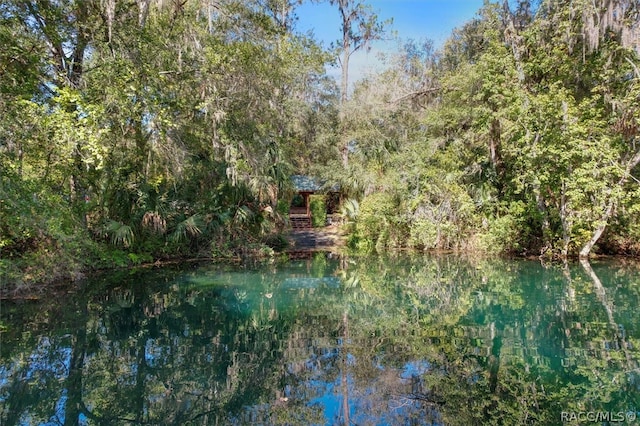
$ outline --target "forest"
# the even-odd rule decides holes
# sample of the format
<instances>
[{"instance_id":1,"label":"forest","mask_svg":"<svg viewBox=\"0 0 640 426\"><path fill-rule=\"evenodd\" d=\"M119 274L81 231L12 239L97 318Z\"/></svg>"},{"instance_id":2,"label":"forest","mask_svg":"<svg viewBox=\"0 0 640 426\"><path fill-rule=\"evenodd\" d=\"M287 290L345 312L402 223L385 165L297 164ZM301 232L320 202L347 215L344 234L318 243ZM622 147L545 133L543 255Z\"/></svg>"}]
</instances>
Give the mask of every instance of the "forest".
<instances>
[{"instance_id":1,"label":"forest","mask_svg":"<svg viewBox=\"0 0 640 426\"><path fill-rule=\"evenodd\" d=\"M298 0L10 0L0 3L0 277L3 286L18 287L81 277L89 271L176 259L272 255L284 245L294 174L317 176L339 191L349 248L367 252L408 248L420 251L439 250L561 259L599 255L640 255L640 6L637 0L527 0L486 2L474 19L453 31L441 49L428 40L398 40L398 52L386 58L386 70L349 82L349 57L390 33L393 24L378 18L374 4L358 0L327 0L342 18L335 46L325 47L310 34L296 30ZM340 65L341 79L328 76L328 65Z\"/></svg>"}]
</instances>

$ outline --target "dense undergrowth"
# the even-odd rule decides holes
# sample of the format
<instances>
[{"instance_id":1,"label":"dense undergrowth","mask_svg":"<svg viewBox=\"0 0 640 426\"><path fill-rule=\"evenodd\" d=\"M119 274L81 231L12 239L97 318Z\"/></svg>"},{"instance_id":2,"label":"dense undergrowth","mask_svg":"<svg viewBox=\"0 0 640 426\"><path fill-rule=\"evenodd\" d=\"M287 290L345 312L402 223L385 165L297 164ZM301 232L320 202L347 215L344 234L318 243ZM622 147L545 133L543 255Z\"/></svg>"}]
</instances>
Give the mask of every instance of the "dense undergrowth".
<instances>
[{"instance_id":1,"label":"dense undergrowth","mask_svg":"<svg viewBox=\"0 0 640 426\"><path fill-rule=\"evenodd\" d=\"M90 223L95 206L88 202L81 206L82 212L75 211L68 200L15 178L9 179L4 172L0 181L0 280L4 291L23 290L32 291L55 281L80 279L90 272L104 269L127 268L152 263L183 259L232 259L240 257L268 257L286 248L288 243L276 224L276 218L270 218L269 226L265 226L265 218L254 214L248 209L240 209L241 213L217 217L218 223L213 217L181 216L174 222L153 228L148 215L143 215L139 226L133 227L113 221Z\"/></svg>"}]
</instances>

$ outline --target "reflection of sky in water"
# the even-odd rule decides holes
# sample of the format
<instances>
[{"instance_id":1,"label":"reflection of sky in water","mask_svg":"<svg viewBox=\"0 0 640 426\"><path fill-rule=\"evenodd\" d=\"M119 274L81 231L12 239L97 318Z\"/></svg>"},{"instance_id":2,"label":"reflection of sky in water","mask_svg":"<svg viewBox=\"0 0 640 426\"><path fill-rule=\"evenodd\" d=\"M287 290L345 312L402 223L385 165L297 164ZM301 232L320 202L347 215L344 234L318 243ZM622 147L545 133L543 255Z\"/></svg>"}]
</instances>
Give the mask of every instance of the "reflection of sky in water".
<instances>
[{"instance_id":1,"label":"reflection of sky in water","mask_svg":"<svg viewBox=\"0 0 640 426\"><path fill-rule=\"evenodd\" d=\"M18 380L26 386L34 388L45 387L49 380L63 381L67 376L69 371L71 359L71 348L63 346L58 346L61 342L52 341L48 336L44 336L39 339L33 352L29 355L25 370L20 371L21 363L12 363L8 367L0 366L0 389L10 384L10 380ZM65 416L65 405L67 401L67 390L62 388L61 395L54 404L54 412L48 421L38 423L29 413L24 413L20 418L20 425L26 425L38 424L45 425L57 425L64 424ZM69 336L62 336L63 341L69 340ZM19 374L17 379L14 374ZM80 424L84 424L83 418ZM4 399L0 397L0 401Z\"/></svg>"},{"instance_id":2,"label":"reflection of sky in water","mask_svg":"<svg viewBox=\"0 0 640 426\"><path fill-rule=\"evenodd\" d=\"M375 407L371 405L379 403L375 396L381 391L375 385L359 389L352 374L348 372L344 375L340 371L332 382L326 380L327 372L341 362L339 348L317 355L313 354L304 364L306 368L313 378L306 381L302 388L298 390L302 394L296 395L296 390L289 385L285 388L284 394L289 398L297 398L308 399L308 406L320 406L327 425L340 423L344 418L344 399L347 398L348 402L350 421L354 424L374 424L378 425L397 424L398 419L409 416L410 412L418 413L421 408L420 404L407 398L396 395L398 401L394 404L394 400L387 400L388 407ZM430 365L426 360L409 361L399 370L394 372L403 382L409 384L429 371ZM356 367L357 362L356 357L349 353L346 362L347 369ZM380 370L386 370L379 360L375 359L375 369ZM346 380L347 388L345 392L343 380ZM307 395L318 395L311 398Z\"/></svg>"},{"instance_id":3,"label":"reflection of sky in water","mask_svg":"<svg viewBox=\"0 0 640 426\"><path fill-rule=\"evenodd\" d=\"M394 408L391 400L388 407L374 407L378 402L375 397L379 390L374 387L370 387L363 389L357 389L352 375L348 374L346 378L347 384L347 395L350 421L354 424L374 424L378 425L395 424L400 419L407 416L411 412L418 413L420 408L416 402L406 399L402 402L398 402ZM343 379L339 377L332 382L326 382L318 380L309 381L307 386L314 389L312 393L320 393L318 397L311 399L308 404L310 406L317 405L321 406L327 424L339 424L344 417L343 409L344 395Z\"/></svg>"},{"instance_id":4,"label":"reflection of sky in water","mask_svg":"<svg viewBox=\"0 0 640 426\"><path fill-rule=\"evenodd\" d=\"M340 385L339 379L332 383L329 383L316 380L310 381L308 385L310 387L321 394L321 396L310 400L308 405L313 405L318 404L322 406L325 418L326 420L338 419L340 415L341 396L339 395L341 385Z\"/></svg>"},{"instance_id":5,"label":"reflection of sky in water","mask_svg":"<svg viewBox=\"0 0 640 426\"><path fill-rule=\"evenodd\" d=\"M411 361L405 364L400 377L404 379L410 379L416 377L420 377L429 371L430 367L429 362L422 360L418 361Z\"/></svg>"}]
</instances>

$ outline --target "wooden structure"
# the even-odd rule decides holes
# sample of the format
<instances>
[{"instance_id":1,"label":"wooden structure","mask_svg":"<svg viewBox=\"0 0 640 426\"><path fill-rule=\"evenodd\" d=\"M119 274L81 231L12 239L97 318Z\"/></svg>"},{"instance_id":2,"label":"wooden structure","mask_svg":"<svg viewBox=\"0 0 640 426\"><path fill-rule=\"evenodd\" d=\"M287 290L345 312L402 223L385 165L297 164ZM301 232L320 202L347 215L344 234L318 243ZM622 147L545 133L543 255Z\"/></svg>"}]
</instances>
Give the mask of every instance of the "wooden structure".
<instances>
[{"instance_id":1,"label":"wooden structure","mask_svg":"<svg viewBox=\"0 0 640 426\"><path fill-rule=\"evenodd\" d=\"M293 228L312 228L310 205L310 195L321 192L326 195L325 200L325 204L327 208L327 213L334 213L339 203L339 187L336 185L328 189L324 182L309 176L299 175L293 175L291 178L296 193L296 197L290 208L290 222Z\"/></svg>"},{"instance_id":2,"label":"wooden structure","mask_svg":"<svg viewBox=\"0 0 640 426\"><path fill-rule=\"evenodd\" d=\"M321 190L321 185L316 179L302 175L292 175L291 179L298 198L299 196L301 198L300 202L290 207L290 222L293 228L312 228L311 218L310 203L309 197L313 194Z\"/></svg>"}]
</instances>

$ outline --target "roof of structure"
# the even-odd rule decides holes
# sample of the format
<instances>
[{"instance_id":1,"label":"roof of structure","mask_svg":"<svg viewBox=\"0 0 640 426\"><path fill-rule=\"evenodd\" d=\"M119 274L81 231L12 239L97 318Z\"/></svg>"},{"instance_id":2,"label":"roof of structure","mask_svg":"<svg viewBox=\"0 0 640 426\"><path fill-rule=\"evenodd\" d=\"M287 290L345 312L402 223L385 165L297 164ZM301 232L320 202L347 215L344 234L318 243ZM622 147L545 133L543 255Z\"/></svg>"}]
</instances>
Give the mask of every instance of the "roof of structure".
<instances>
[{"instance_id":1,"label":"roof of structure","mask_svg":"<svg viewBox=\"0 0 640 426\"><path fill-rule=\"evenodd\" d=\"M292 175L291 177L295 190L299 192L314 192L322 190L322 182L315 178L303 175Z\"/></svg>"}]
</instances>

